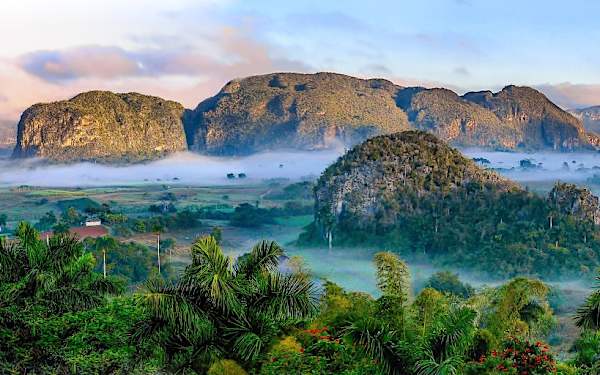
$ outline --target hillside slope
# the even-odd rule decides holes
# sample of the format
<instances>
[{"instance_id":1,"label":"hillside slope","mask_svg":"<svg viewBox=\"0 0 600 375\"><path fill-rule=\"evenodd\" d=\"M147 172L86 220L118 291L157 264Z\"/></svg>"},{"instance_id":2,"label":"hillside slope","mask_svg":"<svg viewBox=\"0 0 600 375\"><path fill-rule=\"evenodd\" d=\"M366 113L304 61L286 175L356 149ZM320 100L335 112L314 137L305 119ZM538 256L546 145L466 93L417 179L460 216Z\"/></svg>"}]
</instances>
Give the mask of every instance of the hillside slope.
<instances>
[{"instance_id":1,"label":"hillside slope","mask_svg":"<svg viewBox=\"0 0 600 375\"><path fill-rule=\"evenodd\" d=\"M275 73L261 76L255 76L229 82L217 95L204 101L198 105L186 127L190 149L204 153L222 155L248 154L253 152L278 148L316 149L330 146L339 142L350 146L376 135L387 134L411 128L425 130L454 145L485 147L499 149L548 149L566 151L590 147L581 122L549 101L542 93L527 87L508 86L497 93L486 92L469 93L461 97L447 89L404 88L382 79L365 80L333 73L301 74L289 73Z\"/></svg>"},{"instance_id":2,"label":"hillside slope","mask_svg":"<svg viewBox=\"0 0 600 375\"><path fill-rule=\"evenodd\" d=\"M409 125L404 111L396 106L395 95L399 87L386 80L365 80L334 73L300 74L289 73L277 73L259 76L254 76L230 82L215 96L200 103L194 112L193 120L186 127L190 149L203 153L222 155L243 154L279 148L317 149L330 147L339 143L354 144L375 135L391 133L408 129Z\"/></svg>"},{"instance_id":3,"label":"hillside slope","mask_svg":"<svg viewBox=\"0 0 600 375\"><path fill-rule=\"evenodd\" d=\"M69 100L33 105L23 113L18 125L17 142L12 157L25 157L36 156L56 161L75 161L88 160L111 161L139 161L155 159L170 153L186 149L186 144L183 123L184 108L178 103L135 93L120 94L104 91L93 91L80 94Z\"/></svg>"},{"instance_id":4,"label":"hillside slope","mask_svg":"<svg viewBox=\"0 0 600 375\"><path fill-rule=\"evenodd\" d=\"M569 112L574 116L582 121L584 126L586 130L593 132L600 135L600 106L587 107L587 108L571 110Z\"/></svg>"},{"instance_id":5,"label":"hillside slope","mask_svg":"<svg viewBox=\"0 0 600 375\"><path fill-rule=\"evenodd\" d=\"M525 191L514 183L489 170L483 169L431 134L420 131L408 131L394 134L375 137L354 148L324 171L315 188L315 222L301 237L299 243L324 246L387 248L426 261L453 263L499 277L527 274L555 278L564 273L592 272L599 263L600 245L596 224L600 215L598 200L588 190L565 184L558 184L547 198Z\"/></svg>"},{"instance_id":6,"label":"hillside slope","mask_svg":"<svg viewBox=\"0 0 600 375\"><path fill-rule=\"evenodd\" d=\"M508 86L496 94L489 91L467 93L462 97L447 89L404 88L382 79L362 79L334 73L299 74L295 73L273 73L231 81L216 95L203 101L193 110L186 110L178 103L135 93L119 94L102 91L83 93L69 100L46 104L36 104L24 112L19 123L14 157L38 156L58 161L95 160L106 161L138 161L157 158L172 152L187 149L207 155L243 155L279 149L315 150L341 146L350 147L374 136L393 133L413 128L427 131L456 146L471 146L505 150L517 149L570 151L600 147L600 138L592 133L586 133L580 120L556 106L538 91L527 87Z\"/></svg>"}]
</instances>

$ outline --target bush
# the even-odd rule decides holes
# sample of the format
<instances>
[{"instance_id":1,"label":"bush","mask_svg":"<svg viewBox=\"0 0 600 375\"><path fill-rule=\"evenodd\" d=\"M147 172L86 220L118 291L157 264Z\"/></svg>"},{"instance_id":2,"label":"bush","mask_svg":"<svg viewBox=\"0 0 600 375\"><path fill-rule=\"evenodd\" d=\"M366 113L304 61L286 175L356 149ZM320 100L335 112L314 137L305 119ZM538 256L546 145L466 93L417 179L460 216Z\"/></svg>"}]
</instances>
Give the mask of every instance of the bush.
<instances>
[{"instance_id":1,"label":"bush","mask_svg":"<svg viewBox=\"0 0 600 375\"><path fill-rule=\"evenodd\" d=\"M206 375L246 375L247 373L242 367L233 360L227 359L223 359L213 364L208 371Z\"/></svg>"},{"instance_id":2,"label":"bush","mask_svg":"<svg viewBox=\"0 0 600 375\"><path fill-rule=\"evenodd\" d=\"M455 295L464 298L468 298L473 294L474 290L469 284L461 282L457 274L447 271L442 271L436 273L430 277L426 285L426 286L437 290L441 292Z\"/></svg>"},{"instance_id":3,"label":"bush","mask_svg":"<svg viewBox=\"0 0 600 375\"><path fill-rule=\"evenodd\" d=\"M247 203L244 203L235 208L235 212L231 215L230 222L231 225L239 227L256 228L266 224L273 224L274 221L268 210L251 205Z\"/></svg>"},{"instance_id":4,"label":"bush","mask_svg":"<svg viewBox=\"0 0 600 375\"><path fill-rule=\"evenodd\" d=\"M548 345L538 342L532 343L527 340L523 340L512 337L503 342L503 352L492 351L489 357L484 355L479 359L479 363L468 366L467 374L481 374L510 373L534 375L546 375L557 372L556 363L551 353L550 354Z\"/></svg>"}]
</instances>

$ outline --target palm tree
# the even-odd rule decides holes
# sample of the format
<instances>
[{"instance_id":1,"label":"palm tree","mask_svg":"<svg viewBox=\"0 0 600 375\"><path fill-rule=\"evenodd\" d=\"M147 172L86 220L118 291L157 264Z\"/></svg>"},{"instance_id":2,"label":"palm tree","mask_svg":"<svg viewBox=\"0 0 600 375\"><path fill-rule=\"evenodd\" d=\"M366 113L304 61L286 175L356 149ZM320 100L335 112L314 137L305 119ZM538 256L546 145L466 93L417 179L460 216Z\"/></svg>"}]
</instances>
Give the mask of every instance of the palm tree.
<instances>
[{"instance_id":1,"label":"palm tree","mask_svg":"<svg viewBox=\"0 0 600 375\"><path fill-rule=\"evenodd\" d=\"M596 330L600 329L600 276L596 277L597 282L596 290L591 293L588 297L585 302L577 311L575 318L575 324L579 327L586 329Z\"/></svg>"},{"instance_id":2,"label":"palm tree","mask_svg":"<svg viewBox=\"0 0 600 375\"><path fill-rule=\"evenodd\" d=\"M85 253L82 244L74 237L67 235L52 236L47 243L41 240L38 232L29 223L20 223L16 233L17 241L0 240L0 300L7 305L16 305L30 308L39 304L55 312L61 312L92 308L102 303L106 293L117 293L121 291L121 285L111 278L105 279L93 271L95 260L91 253Z\"/></svg>"},{"instance_id":3,"label":"palm tree","mask_svg":"<svg viewBox=\"0 0 600 375\"><path fill-rule=\"evenodd\" d=\"M295 273L284 274L278 271L279 258L283 255L283 250L274 242L263 241L254 246L251 251L234 261L225 255L213 237L207 236L196 241L191 248L192 262L186 269L178 282L170 285L158 278L146 284L146 292L137 296L149 317L134 333L134 338L143 341L150 340L164 350L167 369L184 372L186 368L203 373L216 359L229 358L247 364L255 362L269 347L272 340L286 328L294 325L312 316L317 310L317 295L313 282Z\"/></svg>"},{"instance_id":4,"label":"palm tree","mask_svg":"<svg viewBox=\"0 0 600 375\"><path fill-rule=\"evenodd\" d=\"M157 249L157 259L158 273L160 276L161 270L160 247L160 235L163 230L163 227L159 224L154 224L152 228L153 233L155 233L157 237L156 243Z\"/></svg>"},{"instance_id":5,"label":"palm tree","mask_svg":"<svg viewBox=\"0 0 600 375\"><path fill-rule=\"evenodd\" d=\"M66 235L53 236L47 242L40 240L39 234L31 225L21 223L16 232L17 240L7 240L0 237L0 337L0 360L0 373L45 373L49 369L45 367L48 363L55 363L56 359L39 342L39 329L40 323L57 314L86 310L102 305L106 300L105 295L122 292L122 285L93 271L95 260L91 253L85 253L82 244L73 237Z\"/></svg>"}]
</instances>

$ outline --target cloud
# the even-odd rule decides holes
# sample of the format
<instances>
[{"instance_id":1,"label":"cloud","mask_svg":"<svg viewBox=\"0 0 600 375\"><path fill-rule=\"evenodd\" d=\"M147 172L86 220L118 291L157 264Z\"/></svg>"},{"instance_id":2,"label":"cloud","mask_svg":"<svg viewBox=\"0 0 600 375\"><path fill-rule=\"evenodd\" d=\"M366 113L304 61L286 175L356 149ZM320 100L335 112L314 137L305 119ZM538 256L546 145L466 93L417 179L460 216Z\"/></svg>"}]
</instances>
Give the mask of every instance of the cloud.
<instances>
[{"instance_id":1,"label":"cloud","mask_svg":"<svg viewBox=\"0 0 600 375\"><path fill-rule=\"evenodd\" d=\"M82 46L58 51L36 51L24 55L19 58L20 65L29 73L50 81L56 81L74 79L82 77L88 77L111 78L139 74L142 69L132 56L121 48L100 46Z\"/></svg>"},{"instance_id":2,"label":"cloud","mask_svg":"<svg viewBox=\"0 0 600 375\"><path fill-rule=\"evenodd\" d=\"M311 71L311 67L296 60L287 58L273 45L254 39L250 30L234 28L223 28L217 31L199 36L197 44L174 43L168 38L156 38L153 46L140 49L129 49L113 46L87 45L63 49L36 51L13 58L0 58L0 118L7 119L16 124L21 112L34 103L67 99L80 92L99 89L120 92L135 91L178 101L192 109L202 100L217 93L226 82L235 78L278 71Z\"/></svg>"},{"instance_id":3,"label":"cloud","mask_svg":"<svg viewBox=\"0 0 600 375\"><path fill-rule=\"evenodd\" d=\"M31 52L18 58L18 63L25 71L46 81L55 82L67 81L85 78L99 78L112 79L124 77L175 75L200 76L228 80L234 77L278 70L306 71L310 67L297 61L273 55L271 46L248 37L252 32L231 28L223 28L220 32L203 38L212 45L212 49L202 49L189 46L185 48L177 46L173 48L168 43L158 48L135 50L129 50L112 46L82 46L61 50ZM168 42L169 38L162 41Z\"/></svg>"},{"instance_id":4,"label":"cloud","mask_svg":"<svg viewBox=\"0 0 600 375\"><path fill-rule=\"evenodd\" d=\"M581 108L596 105L600 105L600 84L576 84L565 82L566 83L554 84L547 84L537 85L536 88L545 94L551 100L561 107L569 109Z\"/></svg>"}]
</instances>

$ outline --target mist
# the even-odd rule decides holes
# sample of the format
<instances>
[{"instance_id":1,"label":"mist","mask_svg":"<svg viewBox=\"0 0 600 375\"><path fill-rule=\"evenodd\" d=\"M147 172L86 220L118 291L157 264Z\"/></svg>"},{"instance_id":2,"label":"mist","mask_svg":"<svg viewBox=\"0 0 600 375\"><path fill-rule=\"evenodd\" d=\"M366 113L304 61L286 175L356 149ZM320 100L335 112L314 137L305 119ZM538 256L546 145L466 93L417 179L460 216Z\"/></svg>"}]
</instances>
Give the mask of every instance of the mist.
<instances>
[{"instance_id":1,"label":"mist","mask_svg":"<svg viewBox=\"0 0 600 375\"><path fill-rule=\"evenodd\" d=\"M214 157L204 156L189 152L178 153L163 159L147 163L124 166L113 166L93 163L61 164L49 164L39 159L18 160L0 159L0 187L27 185L49 187L74 187L153 184L177 184L209 186L236 183L250 183L273 178L281 178L296 180L318 177L326 167L336 160L343 152L343 147L331 150L303 152L286 151L261 153L246 157ZM235 179L227 179L228 172L236 175ZM244 173L247 177L243 179L236 178L239 173Z\"/></svg>"},{"instance_id":2,"label":"mist","mask_svg":"<svg viewBox=\"0 0 600 375\"><path fill-rule=\"evenodd\" d=\"M571 153L549 152L538 152L532 153L487 151L479 149L461 149L462 154L470 158L485 158L491 163L482 165L483 167L496 169L501 174L510 179L526 185L533 182L553 182L557 180L585 185L589 184L589 179L595 175L600 176L600 153L594 152L575 152ZM525 168L520 167L520 160L529 160L533 167Z\"/></svg>"}]
</instances>

